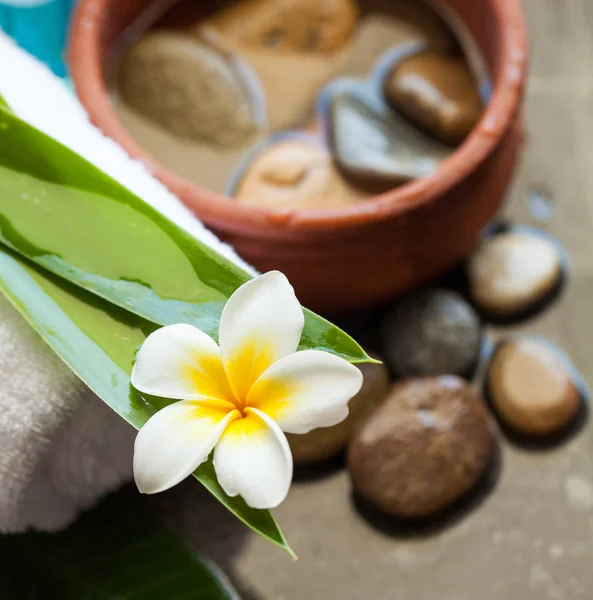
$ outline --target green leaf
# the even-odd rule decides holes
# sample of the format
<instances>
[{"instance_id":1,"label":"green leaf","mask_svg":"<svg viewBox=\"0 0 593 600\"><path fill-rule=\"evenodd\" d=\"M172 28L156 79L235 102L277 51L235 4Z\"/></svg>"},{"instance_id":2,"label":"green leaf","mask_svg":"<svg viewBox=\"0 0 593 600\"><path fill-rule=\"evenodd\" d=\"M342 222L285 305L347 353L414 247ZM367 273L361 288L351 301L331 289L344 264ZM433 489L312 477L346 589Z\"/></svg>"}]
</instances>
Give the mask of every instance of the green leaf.
<instances>
[{"instance_id":1,"label":"green leaf","mask_svg":"<svg viewBox=\"0 0 593 600\"><path fill-rule=\"evenodd\" d=\"M237 594L215 567L189 550L134 498L129 493L123 492L106 500L96 509L85 514L73 525L63 532L54 534L31 533L0 538L0 597L4 600L158 600L238 600Z\"/></svg>"},{"instance_id":2,"label":"green leaf","mask_svg":"<svg viewBox=\"0 0 593 600\"><path fill-rule=\"evenodd\" d=\"M0 94L0 108L10 111L10 108L8 104L2 96Z\"/></svg>"},{"instance_id":3,"label":"green leaf","mask_svg":"<svg viewBox=\"0 0 593 600\"><path fill-rule=\"evenodd\" d=\"M187 322L195 325L216 339L222 309L229 296L251 276L177 226L125 188L70 150L5 110L0 110L0 241L45 269L123 308L159 325ZM300 348L314 348L334 353L354 362L363 362L370 359L352 338L319 316L306 310L306 322Z\"/></svg>"},{"instance_id":4,"label":"green leaf","mask_svg":"<svg viewBox=\"0 0 593 600\"><path fill-rule=\"evenodd\" d=\"M136 428L140 428L154 412L163 406L163 399L142 397L131 388L129 378L136 350L146 336L158 326L182 322L194 324L217 340L221 312L230 295L251 276L193 237L87 161L17 117L5 108L0 108L0 288L64 361L108 404ZM306 321L300 347L329 351L355 363L371 360L353 339L321 317L305 310ZM217 482L209 462L199 469L195 476L243 522L279 546L292 553L270 512L250 509L240 498L227 498Z\"/></svg>"},{"instance_id":5,"label":"green leaf","mask_svg":"<svg viewBox=\"0 0 593 600\"><path fill-rule=\"evenodd\" d=\"M87 385L113 409L138 430L162 405L162 399L141 397L130 383L130 375L136 350L148 334L155 329L155 325L29 263L11 251L0 248L0 290L41 336ZM229 498L218 485L210 463L205 463L194 475L211 493L245 524L294 556L281 531L269 512L249 508L240 497Z\"/></svg>"}]
</instances>

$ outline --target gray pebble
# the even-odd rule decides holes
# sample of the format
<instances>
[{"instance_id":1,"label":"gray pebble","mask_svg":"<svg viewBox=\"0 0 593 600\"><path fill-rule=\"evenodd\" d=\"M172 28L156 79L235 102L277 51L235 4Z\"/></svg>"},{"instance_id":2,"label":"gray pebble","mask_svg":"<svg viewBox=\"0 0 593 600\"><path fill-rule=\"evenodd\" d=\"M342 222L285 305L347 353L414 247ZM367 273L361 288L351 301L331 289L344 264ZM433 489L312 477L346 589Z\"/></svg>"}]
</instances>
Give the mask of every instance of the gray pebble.
<instances>
[{"instance_id":1,"label":"gray pebble","mask_svg":"<svg viewBox=\"0 0 593 600\"><path fill-rule=\"evenodd\" d=\"M384 352L386 359L394 371L400 376L450 374L467 375L475 364L479 355L481 342L481 329L479 319L470 305L456 292L442 289L426 290L408 298L386 316L382 329Z\"/></svg>"},{"instance_id":2,"label":"gray pebble","mask_svg":"<svg viewBox=\"0 0 593 600\"><path fill-rule=\"evenodd\" d=\"M346 179L361 188L376 191L388 189L432 173L451 152L451 148L429 138L388 107L360 84L337 79L325 92L331 96L329 115L331 145L336 162Z\"/></svg>"}]
</instances>

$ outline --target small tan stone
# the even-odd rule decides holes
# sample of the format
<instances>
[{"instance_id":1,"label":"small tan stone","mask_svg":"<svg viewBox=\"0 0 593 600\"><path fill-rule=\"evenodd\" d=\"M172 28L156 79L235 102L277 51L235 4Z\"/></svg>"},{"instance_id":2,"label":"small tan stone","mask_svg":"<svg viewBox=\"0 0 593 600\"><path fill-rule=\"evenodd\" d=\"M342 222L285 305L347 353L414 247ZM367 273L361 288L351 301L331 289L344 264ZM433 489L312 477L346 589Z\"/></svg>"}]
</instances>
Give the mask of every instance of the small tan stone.
<instances>
[{"instance_id":1,"label":"small tan stone","mask_svg":"<svg viewBox=\"0 0 593 600\"><path fill-rule=\"evenodd\" d=\"M561 261L558 251L553 243L538 235L518 232L508 232L493 237L480 244L470 256L467 267L471 293L475 302L488 312L495 315L511 317L528 309L546 296L558 282L562 272Z\"/></svg>"},{"instance_id":2,"label":"small tan stone","mask_svg":"<svg viewBox=\"0 0 593 600\"><path fill-rule=\"evenodd\" d=\"M331 155L326 148L314 142L300 139L292 139L279 142L267 148L248 166L235 191L234 195L238 203L263 206L302 209L320 209L347 206L359 201L367 195L348 184L334 166Z\"/></svg>"},{"instance_id":3,"label":"small tan stone","mask_svg":"<svg viewBox=\"0 0 593 600\"><path fill-rule=\"evenodd\" d=\"M359 393L349 401L349 415L345 420L335 426L316 429L307 434L301 435L288 434L287 436L292 452L295 464L309 464L325 460L339 453L346 445L355 429L373 409L377 407L386 397L389 387L389 380L386 365L366 363L358 365L364 376L363 385Z\"/></svg>"},{"instance_id":4,"label":"small tan stone","mask_svg":"<svg viewBox=\"0 0 593 600\"><path fill-rule=\"evenodd\" d=\"M477 482L491 458L494 442L485 406L479 395L467 382L455 376L410 378L394 385L388 397L364 422L351 441L348 456L348 466L355 489L368 501L387 513L397 517L410 518L426 517L446 507L459 498Z\"/></svg>"},{"instance_id":5,"label":"small tan stone","mask_svg":"<svg viewBox=\"0 0 593 600\"><path fill-rule=\"evenodd\" d=\"M568 425L575 417L579 410L581 401L580 393L566 364L550 346L542 342L529 339L516 339L504 343L496 352L490 364L488 375L488 386L494 408L505 423L523 434L537 436L546 436L554 434Z\"/></svg>"},{"instance_id":6,"label":"small tan stone","mask_svg":"<svg viewBox=\"0 0 593 600\"><path fill-rule=\"evenodd\" d=\"M409 57L396 64L386 79L384 89L386 99L393 108L401 112L414 122L442 141L456 145L462 142L476 124L481 116L483 109L476 81L470 69L462 59L451 57L432 51L426 51Z\"/></svg>"},{"instance_id":7,"label":"small tan stone","mask_svg":"<svg viewBox=\"0 0 593 600\"><path fill-rule=\"evenodd\" d=\"M242 0L219 12L204 22L205 26L213 28L222 38L237 46L255 49L265 49L277 52L326 52L341 48L349 41L354 32L358 16L357 3L353 0Z\"/></svg>"}]
</instances>

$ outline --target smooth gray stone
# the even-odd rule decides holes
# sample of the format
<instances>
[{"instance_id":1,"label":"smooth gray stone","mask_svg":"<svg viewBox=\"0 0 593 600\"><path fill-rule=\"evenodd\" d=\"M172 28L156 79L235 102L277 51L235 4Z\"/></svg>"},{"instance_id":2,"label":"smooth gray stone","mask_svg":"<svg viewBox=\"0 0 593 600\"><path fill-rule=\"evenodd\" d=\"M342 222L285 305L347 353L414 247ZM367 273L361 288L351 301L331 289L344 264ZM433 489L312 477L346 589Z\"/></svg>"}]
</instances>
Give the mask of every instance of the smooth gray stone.
<instances>
[{"instance_id":1,"label":"smooth gray stone","mask_svg":"<svg viewBox=\"0 0 593 600\"><path fill-rule=\"evenodd\" d=\"M385 358L396 373L401 376L418 375L436 375L445 374L468 375L477 362L481 346L481 328L479 319L472 307L456 292L443 289L432 289L409 297L387 315L383 325L382 332Z\"/></svg>"},{"instance_id":2,"label":"smooth gray stone","mask_svg":"<svg viewBox=\"0 0 593 600\"><path fill-rule=\"evenodd\" d=\"M439 163L451 153L451 148L433 140L418 130L386 105L375 90L373 84L346 80L339 80L325 90L325 103L330 143L338 166L346 178L356 185L374 191L382 191L430 174L438 167Z\"/></svg>"}]
</instances>

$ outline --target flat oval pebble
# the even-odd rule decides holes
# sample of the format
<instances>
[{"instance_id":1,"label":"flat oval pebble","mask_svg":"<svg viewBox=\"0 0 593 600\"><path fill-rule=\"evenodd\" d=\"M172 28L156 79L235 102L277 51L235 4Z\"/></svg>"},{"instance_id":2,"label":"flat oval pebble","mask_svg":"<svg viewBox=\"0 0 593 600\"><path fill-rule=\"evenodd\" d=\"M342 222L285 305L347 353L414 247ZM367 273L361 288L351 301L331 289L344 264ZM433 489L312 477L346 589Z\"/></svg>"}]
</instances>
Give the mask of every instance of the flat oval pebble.
<instances>
[{"instance_id":1,"label":"flat oval pebble","mask_svg":"<svg viewBox=\"0 0 593 600\"><path fill-rule=\"evenodd\" d=\"M354 0L241 0L216 13L205 21L205 25L211 27L224 39L240 47L264 49L276 52L325 52L339 49L349 41L355 30L358 14L358 6Z\"/></svg>"},{"instance_id":2,"label":"flat oval pebble","mask_svg":"<svg viewBox=\"0 0 593 600\"><path fill-rule=\"evenodd\" d=\"M416 124L444 142L456 145L462 142L480 119L483 109L477 83L471 71L463 59L431 51L426 51L409 57L396 64L388 75L384 83L384 91L387 102L396 110L401 112Z\"/></svg>"},{"instance_id":3,"label":"flat oval pebble","mask_svg":"<svg viewBox=\"0 0 593 600\"><path fill-rule=\"evenodd\" d=\"M233 194L238 203L263 206L302 209L324 209L350 205L361 200L365 195L345 182L333 164L331 155L326 148L315 142L301 139L293 139L278 142L264 149L246 168Z\"/></svg>"},{"instance_id":4,"label":"flat oval pebble","mask_svg":"<svg viewBox=\"0 0 593 600\"><path fill-rule=\"evenodd\" d=\"M365 363L356 366L363 372L363 385L359 393L349 401L349 415L345 420L335 426L316 429L305 435L287 434L295 464L310 464L328 459L337 454L345 447L355 429L386 397L389 389L389 379L387 370L384 364Z\"/></svg>"},{"instance_id":5,"label":"flat oval pebble","mask_svg":"<svg viewBox=\"0 0 593 600\"><path fill-rule=\"evenodd\" d=\"M481 328L479 319L472 307L456 292L443 289L434 289L415 294L405 300L387 315L382 327L384 353L392 369L400 376L449 374L468 375L477 362L481 344Z\"/></svg>"},{"instance_id":6,"label":"flat oval pebble","mask_svg":"<svg viewBox=\"0 0 593 600\"><path fill-rule=\"evenodd\" d=\"M565 428L575 417L579 411L581 400L581 395L569 369L556 351L548 345L536 340L519 338L505 342L496 352L490 364L488 375L488 389L494 409L505 423L521 433L533 436L549 436Z\"/></svg>"},{"instance_id":7,"label":"flat oval pebble","mask_svg":"<svg viewBox=\"0 0 593 600\"><path fill-rule=\"evenodd\" d=\"M373 413L356 432L349 447L348 466L354 487L365 500L386 513L401 518L416 518L425 517L445 508L465 494L478 480L490 461L494 447L494 440L483 401L474 389L462 379L454 376L410 378L394 385L388 397Z\"/></svg>"},{"instance_id":8,"label":"flat oval pebble","mask_svg":"<svg viewBox=\"0 0 593 600\"><path fill-rule=\"evenodd\" d=\"M361 84L337 80L324 91L327 102L331 143L335 158L343 174L356 185L374 192L380 192L432 173L451 152L448 148L432 140L389 109L384 103Z\"/></svg>"},{"instance_id":9,"label":"flat oval pebble","mask_svg":"<svg viewBox=\"0 0 593 600\"><path fill-rule=\"evenodd\" d=\"M520 232L506 232L488 239L479 245L469 257L467 268L471 294L475 302L487 312L497 316L510 317L522 313L546 297L559 282L562 272L561 258L555 245L542 236Z\"/></svg>"},{"instance_id":10,"label":"flat oval pebble","mask_svg":"<svg viewBox=\"0 0 593 600\"><path fill-rule=\"evenodd\" d=\"M130 106L177 136L200 141L220 147L230 147L246 143L255 132L258 126L256 112L246 81L226 54L206 41L176 32L159 31L147 34L129 50L122 60L119 75L119 90L124 101Z\"/></svg>"}]
</instances>

